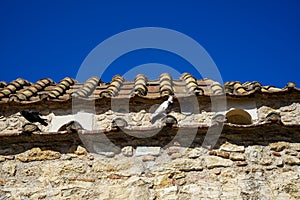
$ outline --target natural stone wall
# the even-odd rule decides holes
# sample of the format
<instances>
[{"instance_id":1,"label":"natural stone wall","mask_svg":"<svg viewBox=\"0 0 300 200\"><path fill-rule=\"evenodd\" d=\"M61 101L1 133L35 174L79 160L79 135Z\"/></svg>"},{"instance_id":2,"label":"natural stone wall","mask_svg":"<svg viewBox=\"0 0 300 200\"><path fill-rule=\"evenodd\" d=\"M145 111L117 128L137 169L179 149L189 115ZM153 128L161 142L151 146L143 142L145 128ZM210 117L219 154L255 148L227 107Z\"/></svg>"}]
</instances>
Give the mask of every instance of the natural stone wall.
<instances>
[{"instance_id":1,"label":"natural stone wall","mask_svg":"<svg viewBox=\"0 0 300 200\"><path fill-rule=\"evenodd\" d=\"M110 129L112 121L117 117L125 119L128 123L129 126L160 126L160 123L150 124L151 114L157 107L161 101L155 100L150 106L142 103L133 102L132 104L137 106L129 106L134 108L135 111L127 112L119 112L108 109L110 105L106 104L99 106L97 101L96 104L96 110L101 107L101 112L96 113L93 126L94 129ZM276 99L261 99L256 99L234 100L227 100L230 104L230 108L234 108L235 102L239 102L240 103L235 105L240 108L241 104L245 106L244 110L247 110L247 102L252 102L251 106L255 101L257 108L257 119L252 119L252 123L259 123L265 120L267 115L271 112L276 112L281 116L281 120L285 125L296 124L300 124L300 104L299 100L288 99L284 101ZM180 112L180 105L176 101L170 114L176 118L178 122L178 126L193 124L204 124L210 126L212 118L216 113L209 110L210 106L207 99L199 105L199 114L184 114ZM27 121L20 115L19 111L23 110L19 108L17 110L12 108L8 110L1 106L0 111L0 132L15 132L22 131L22 127ZM52 106L52 109L44 108L41 110L37 109L42 113L42 117L46 119L49 123L49 125L45 127L37 123L39 130L43 132L52 131L58 131L51 128L52 124L51 123L55 116L71 115L73 110L69 107L64 109L59 107L61 105L56 104L57 107ZM25 105L23 109L34 109ZM65 106L69 106L66 104L61 104ZM205 104L205 109L203 106L204 102ZM251 108L253 113L253 106Z\"/></svg>"},{"instance_id":2,"label":"natural stone wall","mask_svg":"<svg viewBox=\"0 0 300 200\"><path fill-rule=\"evenodd\" d=\"M94 130L101 129L111 129L112 121L116 118L122 118L127 121L129 127L140 126L152 126L157 127L161 125L161 122L158 120L155 124L151 124L150 120L151 118L151 113L147 112L146 110L142 110L138 112L123 113L110 111L100 114L95 115L94 120L95 121L94 126ZM293 103L293 104L286 106L275 108L267 106L262 106L257 109L258 120L253 121L253 123L258 123L265 120L266 116L271 112L277 112L281 117L281 121L285 124L300 124L300 103ZM203 110L198 114L186 115L179 112L174 112L168 113L173 116L177 119L179 127L183 125L198 124L211 125L212 117L217 113L213 112L207 112ZM1 115L0 119L0 132L11 132L22 131L22 127L26 122L19 112L6 117ZM45 127L37 123L39 129L43 132L51 130L51 120L55 117L53 113L42 117L48 120L49 125Z\"/></svg>"},{"instance_id":3,"label":"natural stone wall","mask_svg":"<svg viewBox=\"0 0 300 200\"><path fill-rule=\"evenodd\" d=\"M267 106L263 106L258 109L258 113L260 118L263 119L265 118L267 114L271 112L275 112L279 113L281 117L281 121L285 124L300 124L300 103L290 103L292 104L288 105L277 108Z\"/></svg>"},{"instance_id":4,"label":"natural stone wall","mask_svg":"<svg viewBox=\"0 0 300 200\"><path fill-rule=\"evenodd\" d=\"M141 199L271 199L300 199L300 128L300 104L299 99L276 99L275 95L271 102L270 98L254 98L257 106L257 119L252 122L258 125L246 126L224 125L222 135L218 135L218 142L214 148L208 145L203 145L204 138L215 114L209 108L209 98L201 102L199 114L185 115L181 113L179 105L175 103L174 108L170 114L178 120L178 127L164 127L152 138L135 138L119 130L112 130L113 119L120 118L127 120L129 130L133 127L141 128L146 127L155 129L162 126L162 121L150 124L152 106L162 101L156 100L150 103L131 102L130 112L125 113L109 110L109 103L97 102L97 113L94 118L94 128L101 131L81 134L65 130L60 133L42 133L50 130L51 123L45 127L37 124L40 131L29 133L22 132L22 126L27 122L18 112L23 109L32 109L31 105L8 107L1 107L0 128L1 135L0 146L0 199ZM42 112L44 118L51 122L56 115L72 114L69 103L52 105L45 103L36 108ZM180 127L187 127L194 124L199 125L198 131L191 145L185 146L180 142L176 141L166 146L174 137ZM275 112L280 115L283 125L279 122L263 123L270 112ZM111 149L108 143L98 144L96 138L104 133L114 145ZM190 135L184 133L181 140L189 139ZM93 153L87 151L88 145L93 146ZM213 134L218 129L218 125L211 129ZM137 134L147 134L142 129ZM110 132L101 132L105 129Z\"/></svg>"},{"instance_id":5,"label":"natural stone wall","mask_svg":"<svg viewBox=\"0 0 300 200\"><path fill-rule=\"evenodd\" d=\"M202 147L187 148L176 145L165 148L154 146L126 146L116 154L96 154L90 153L82 146L71 146L66 152L36 147L20 153L13 153L0 156L0 199L123 199L236 199L300 199L300 143L276 142L266 146L260 145L238 145L226 142L216 149L210 149Z\"/></svg>"}]
</instances>

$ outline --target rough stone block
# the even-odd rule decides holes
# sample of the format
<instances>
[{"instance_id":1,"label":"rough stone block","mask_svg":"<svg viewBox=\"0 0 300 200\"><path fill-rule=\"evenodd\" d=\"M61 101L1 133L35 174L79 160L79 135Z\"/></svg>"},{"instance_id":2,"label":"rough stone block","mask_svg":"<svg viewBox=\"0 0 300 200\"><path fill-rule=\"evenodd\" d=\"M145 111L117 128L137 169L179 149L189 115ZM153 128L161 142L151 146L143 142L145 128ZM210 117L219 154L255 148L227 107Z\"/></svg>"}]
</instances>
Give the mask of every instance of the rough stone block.
<instances>
[{"instance_id":1,"label":"rough stone block","mask_svg":"<svg viewBox=\"0 0 300 200\"><path fill-rule=\"evenodd\" d=\"M234 161L244 161L245 159L245 155L241 153L231 152L233 153L231 153L229 158Z\"/></svg>"},{"instance_id":2,"label":"rough stone block","mask_svg":"<svg viewBox=\"0 0 300 200\"><path fill-rule=\"evenodd\" d=\"M215 156L210 156L206 158L205 157L205 162L207 166L207 168L211 169L217 167L228 167L232 166L233 162L233 161Z\"/></svg>"},{"instance_id":3,"label":"rough stone block","mask_svg":"<svg viewBox=\"0 0 300 200\"><path fill-rule=\"evenodd\" d=\"M132 146L127 146L123 148L122 149L121 151L123 155L127 157L131 157L133 154L133 150Z\"/></svg>"},{"instance_id":4,"label":"rough stone block","mask_svg":"<svg viewBox=\"0 0 300 200\"><path fill-rule=\"evenodd\" d=\"M233 144L232 144L228 142L224 143L223 145L221 145L220 149L221 151L236 152L244 152L245 150L244 146L240 146Z\"/></svg>"},{"instance_id":5,"label":"rough stone block","mask_svg":"<svg viewBox=\"0 0 300 200\"><path fill-rule=\"evenodd\" d=\"M289 147L290 144L286 142L277 142L275 143L270 143L269 145L272 151L273 150L278 152L283 150Z\"/></svg>"},{"instance_id":6,"label":"rough stone block","mask_svg":"<svg viewBox=\"0 0 300 200\"><path fill-rule=\"evenodd\" d=\"M159 147L147 147L141 146L143 147L137 147L136 152L136 156L149 156L147 155L155 156L159 156L160 154L160 152L161 148Z\"/></svg>"}]
</instances>

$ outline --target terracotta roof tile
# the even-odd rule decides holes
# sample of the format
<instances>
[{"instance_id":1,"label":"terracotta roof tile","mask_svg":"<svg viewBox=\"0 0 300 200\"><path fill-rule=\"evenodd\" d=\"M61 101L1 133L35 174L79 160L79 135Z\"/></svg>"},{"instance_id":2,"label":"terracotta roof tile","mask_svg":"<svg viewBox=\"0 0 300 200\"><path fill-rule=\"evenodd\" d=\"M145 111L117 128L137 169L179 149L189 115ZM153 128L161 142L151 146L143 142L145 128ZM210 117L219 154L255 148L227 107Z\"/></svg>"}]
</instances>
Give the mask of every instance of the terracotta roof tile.
<instances>
[{"instance_id":1,"label":"terracotta roof tile","mask_svg":"<svg viewBox=\"0 0 300 200\"><path fill-rule=\"evenodd\" d=\"M7 83L4 81L0 81L0 88L3 88L7 86Z\"/></svg>"},{"instance_id":2,"label":"terracotta roof tile","mask_svg":"<svg viewBox=\"0 0 300 200\"><path fill-rule=\"evenodd\" d=\"M167 73L162 73L164 74L161 74L159 78L160 88L160 94L163 98L163 96L173 95L174 93L172 77Z\"/></svg>"},{"instance_id":3,"label":"terracotta roof tile","mask_svg":"<svg viewBox=\"0 0 300 200\"><path fill-rule=\"evenodd\" d=\"M135 78L134 83L134 87L133 94L136 95L140 96L144 96L146 95L148 91L147 84L148 80L146 76L142 74L138 74Z\"/></svg>"},{"instance_id":4,"label":"terracotta roof tile","mask_svg":"<svg viewBox=\"0 0 300 200\"><path fill-rule=\"evenodd\" d=\"M118 93L120 88L125 80L122 76L118 75L117 75L113 77L112 80L108 86L107 89L100 93L100 97L112 97L117 96Z\"/></svg>"},{"instance_id":5,"label":"terracotta roof tile","mask_svg":"<svg viewBox=\"0 0 300 200\"><path fill-rule=\"evenodd\" d=\"M110 83L104 83L97 77L93 77L87 80L83 83L79 83L75 80L71 78L65 78L56 84L50 79L42 79L33 84L21 78L15 80L8 84L4 84L0 91L0 110L6 115L0 116L0 123L0 136L15 136L27 138L28 135L23 134L20 119L20 114L16 115L21 109L33 109L35 104L41 110L55 110L56 114L65 114L65 108L70 105L71 98L80 98L85 102L89 101L91 96L97 99L96 104L98 109L96 112L98 116L107 112L106 107L109 107L110 98L135 98L133 104L137 102L152 102L149 106L149 112L142 115L146 118L151 116L150 110L150 106L156 103L161 103L162 99L167 95L174 94L174 107L178 107L178 98L180 95L195 94L202 98L202 103L209 102L209 97L225 94L231 97L246 97L253 94L269 96L268 95L278 94L285 98L286 93L297 94L296 98L299 98L300 91L294 83L290 82L282 89L276 88L272 86L263 86L257 82L248 82L244 83L238 82L227 82L223 85L210 79L198 80L189 73L183 73L178 80L174 80L169 74L165 73L160 76L158 80L149 80L145 75L141 74L137 75L133 81L127 81L122 77L118 75L114 76ZM261 122L248 125L236 125L228 123L224 123L224 130L231 134L238 134L241 129L251 132L257 133L256 130L260 130L262 134L266 130L279 131L288 133L290 129L296 129L296 133L300 133L300 125L298 124L291 126L281 123L280 119L273 116L268 116L271 120ZM183 123L178 120L178 126L167 127L174 132L179 128L198 128L198 132L206 131L210 124L205 121L208 117L203 121L199 121L197 116L192 117L188 124ZM152 132L156 130L156 126L139 126L132 125L123 128L131 132ZM120 133L114 127L110 130L99 122L97 131L82 131L86 134L111 133ZM32 136L38 138L44 135L64 135L65 133L60 131L49 133L45 132L51 130L46 128L34 136ZM139 115L141 110L136 106L135 115L129 115L126 117L131 117ZM176 120L170 118L168 124L176 124ZM89 106L82 103L78 109L85 108ZM115 117L109 120L102 123L109 124ZM14 112L14 117L9 117L12 113L9 112ZM18 119L15 122L10 120ZM103 106L103 102L108 104ZM51 118L50 113L47 117ZM58 100L60 103L55 104ZM111 116L114 114L106 114ZM14 109L16 111L9 111Z\"/></svg>"},{"instance_id":6,"label":"terracotta roof tile","mask_svg":"<svg viewBox=\"0 0 300 200\"><path fill-rule=\"evenodd\" d=\"M75 97L87 97L91 95L99 84L101 82L99 78L97 77L93 77L89 79L80 87L80 88L73 92L72 96Z\"/></svg>"},{"instance_id":7,"label":"terracotta roof tile","mask_svg":"<svg viewBox=\"0 0 300 200\"><path fill-rule=\"evenodd\" d=\"M11 94L9 100L10 101L23 101L30 100L30 98L37 95L38 93L38 91L42 91L45 87L49 85L54 84L53 80L49 79L50 78L46 78L38 81L34 84L19 91L18 90L16 94Z\"/></svg>"},{"instance_id":8,"label":"terracotta roof tile","mask_svg":"<svg viewBox=\"0 0 300 200\"><path fill-rule=\"evenodd\" d=\"M250 95L255 93L262 94L282 94L293 91L300 94L300 91L293 82L289 82L284 88L277 88L273 86L263 86L258 82L255 81L242 83L237 81L225 82L224 85L207 78L206 79L198 80L189 73L183 73L178 80L174 80L168 73L162 73L158 80L149 80L144 74L138 74L133 81L126 81L121 75L115 75L109 83L104 83L97 77L93 77L82 83L78 83L74 79L67 77L56 84L50 79L42 79L33 84L21 78L16 79L8 84L4 82L0 82L0 102L4 103L11 102L16 102L25 103L43 101L45 100L50 101L65 101L75 97L89 98L92 93L94 98L132 98L139 97L147 99L158 99L168 95L183 96L189 94L195 94L198 96L208 96L221 95L225 93L229 96L234 97L241 97Z\"/></svg>"},{"instance_id":9,"label":"terracotta roof tile","mask_svg":"<svg viewBox=\"0 0 300 200\"><path fill-rule=\"evenodd\" d=\"M62 95L66 92L66 90L70 88L70 86L75 84L75 83L74 79L67 77L62 80L54 87L48 92L47 93L48 98L55 99Z\"/></svg>"},{"instance_id":10,"label":"terracotta roof tile","mask_svg":"<svg viewBox=\"0 0 300 200\"><path fill-rule=\"evenodd\" d=\"M0 91L0 99L4 97L7 97L11 94L13 94L17 91L21 89L25 86L31 85L31 83L26 80L22 79L23 78L19 78L15 80L10 83Z\"/></svg>"}]
</instances>

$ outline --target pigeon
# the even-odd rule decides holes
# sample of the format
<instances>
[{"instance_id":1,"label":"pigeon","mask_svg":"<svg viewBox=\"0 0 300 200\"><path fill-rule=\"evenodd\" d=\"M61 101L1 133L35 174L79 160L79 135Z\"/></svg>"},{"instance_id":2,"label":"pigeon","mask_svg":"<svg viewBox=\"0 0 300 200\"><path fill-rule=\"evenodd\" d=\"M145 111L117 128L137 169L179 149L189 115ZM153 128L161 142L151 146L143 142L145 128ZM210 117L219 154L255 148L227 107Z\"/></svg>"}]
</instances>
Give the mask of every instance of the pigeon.
<instances>
[{"instance_id":1,"label":"pigeon","mask_svg":"<svg viewBox=\"0 0 300 200\"><path fill-rule=\"evenodd\" d=\"M48 122L47 124L46 119L42 119L39 115L40 115L40 112L34 111L22 111L20 112L23 117L30 122L38 122L43 125L46 126L48 125Z\"/></svg>"},{"instance_id":2,"label":"pigeon","mask_svg":"<svg viewBox=\"0 0 300 200\"><path fill-rule=\"evenodd\" d=\"M166 115L167 110L169 107L173 102L173 97L171 96L169 96L168 100L164 101L155 111L152 115L150 122L153 123L159 118L164 115Z\"/></svg>"}]
</instances>

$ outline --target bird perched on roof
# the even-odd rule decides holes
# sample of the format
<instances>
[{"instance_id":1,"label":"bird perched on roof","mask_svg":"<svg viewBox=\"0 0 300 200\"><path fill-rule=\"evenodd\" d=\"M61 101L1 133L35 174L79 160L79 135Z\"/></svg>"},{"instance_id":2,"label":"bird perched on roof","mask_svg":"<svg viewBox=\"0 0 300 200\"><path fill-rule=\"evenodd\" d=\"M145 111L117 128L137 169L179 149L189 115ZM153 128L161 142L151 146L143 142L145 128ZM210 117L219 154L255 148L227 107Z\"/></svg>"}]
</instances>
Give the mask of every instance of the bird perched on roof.
<instances>
[{"instance_id":1,"label":"bird perched on roof","mask_svg":"<svg viewBox=\"0 0 300 200\"><path fill-rule=\"evenodd\" d=\"M164 101L155 111L152 115L150 122L153 123L161 117L166 115L167 110L173 102L173 97L171 96L169 96L168 100Z\"/></svg>"},{"instance_id":2,"label":"bird perched on roof","mask_svg":"<svg viewBox=\"0 0 300 200\"><path fill-rule=\"evenodd\" d=\"M40 112L34 111L22 111L20 112L23 117L30 122L38 122L43 125L46 126L48 125L48 122L47 124L46 119L44 119L39 116L40 114Z\"/></svg>"}]
</instances>

